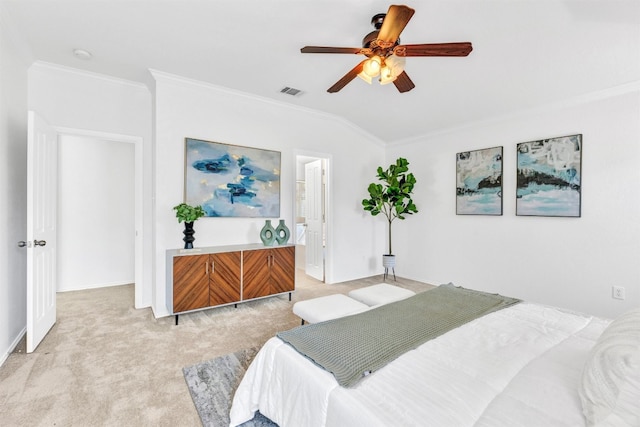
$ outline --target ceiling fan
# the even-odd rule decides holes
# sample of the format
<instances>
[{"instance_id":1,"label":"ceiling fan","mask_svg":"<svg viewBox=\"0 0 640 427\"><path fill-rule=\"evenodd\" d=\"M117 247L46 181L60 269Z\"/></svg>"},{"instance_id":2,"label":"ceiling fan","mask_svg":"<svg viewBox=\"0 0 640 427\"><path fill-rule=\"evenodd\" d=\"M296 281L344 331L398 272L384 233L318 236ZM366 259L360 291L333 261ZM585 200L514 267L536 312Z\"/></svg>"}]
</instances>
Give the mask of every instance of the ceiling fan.
<instances>
[{"instance_id":1,"label":"ceiling fan","mask_svg":"<svg viewBox=\"0 0 640 427\"><path fill-rule=\"evenodd\" d=\"M330 93L338 92L356 77L360 77L369 83L375 78L379 76L380 84L393 83L402 94L416 87L404 70L405 57L434 56L467 56L472 50L472 44L468 42L421 44L413 44L401 45L399 36L413 15L415 10L407 6L401 5L391 5L386 14L377 14L372 18L371 22L375 29L364 37L361 48L312 46L306 46L301 49L301 53L316 53L361 54L368 57L357 65L326 91Z\"/></svg>"}]
</instances>

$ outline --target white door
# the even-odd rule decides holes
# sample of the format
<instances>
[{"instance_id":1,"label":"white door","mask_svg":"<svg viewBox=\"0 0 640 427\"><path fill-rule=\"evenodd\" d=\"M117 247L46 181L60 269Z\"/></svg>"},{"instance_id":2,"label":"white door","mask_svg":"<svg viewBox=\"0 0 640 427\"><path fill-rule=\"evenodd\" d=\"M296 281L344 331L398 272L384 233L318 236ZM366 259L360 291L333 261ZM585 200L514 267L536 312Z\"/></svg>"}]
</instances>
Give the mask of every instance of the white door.
<instances>
[{"instance_id":1,"label":"white door","mask_svg":"<svg viewBox=\"0 0 640 427\"><path fill-rule=\"evenodd\" d=\"M323 220L323 211L322 160L316 160L309 163L305 164L305 181L306 201L305 218L307 226L305 234L305 252L306 256L305 265L305 273L310 276L320 281L324 281L324 249Z\"/></svg>"},{"instance_id":2,"label":"white door","mask_svg":"<svg viewBox=\"0 0 640 427\"><path fill-rule=\"evenodd\" d=\"M28 353L33 352L54 324L56 320L56 220L57 198L57 132L33 111L29 111L28 116L27 212L27 334L26 345Z\"/></svg>"}]
</instances>

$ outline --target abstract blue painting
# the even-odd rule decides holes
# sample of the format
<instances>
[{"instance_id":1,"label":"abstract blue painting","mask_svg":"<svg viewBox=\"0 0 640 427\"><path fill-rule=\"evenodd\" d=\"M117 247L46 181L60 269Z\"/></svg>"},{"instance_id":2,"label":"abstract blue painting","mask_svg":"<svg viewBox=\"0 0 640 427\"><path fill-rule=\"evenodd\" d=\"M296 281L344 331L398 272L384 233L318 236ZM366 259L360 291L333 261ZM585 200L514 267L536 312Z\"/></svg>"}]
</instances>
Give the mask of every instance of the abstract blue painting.
<instances>
[{"instance_id":1,"label":"abstract blue painting","mask_svg":"<svg viewBox=\"0 0 640 427\"><path fill-rule=\"evenodd\" d=\"M502 201L502 169L503 146L457 153L456 158L456 215L502 215L503 206Z\"/></svg>"},{"instance_id":2,"label":"abstract blue painting","mask_svg":"<svg viewBox=\"0 0 640 427\"><path fill-rule=\"evenodd\" d=\"M186 138L185 165L185 203L196 206L201 205L208 217L259 217L276 218L280 216L280 176L281 156L280 152Z\"/></svg>"},{"instance_id":3,"label":"abstract blue painting","mask_svg":"<svg viewBox=\"0 0 640 427\"><path fill-rule=\"evenodd\" d=\"M566 136L521 143L517 145L517 179L516 202L516 215L525 216L540 216L581 217L581 168L582 134L576 135Z\"/></svg>"}]
</instances>

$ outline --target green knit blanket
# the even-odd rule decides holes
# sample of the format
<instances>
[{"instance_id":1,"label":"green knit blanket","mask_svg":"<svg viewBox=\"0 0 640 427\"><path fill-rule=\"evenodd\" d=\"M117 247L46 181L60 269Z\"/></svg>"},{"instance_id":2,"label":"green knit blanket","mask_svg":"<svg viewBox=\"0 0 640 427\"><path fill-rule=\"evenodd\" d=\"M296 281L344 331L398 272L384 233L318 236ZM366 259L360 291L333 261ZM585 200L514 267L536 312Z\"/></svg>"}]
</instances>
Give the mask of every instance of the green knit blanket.
<instances>
[{"instance_id":1,"label":"green knit blanket","mask_svg":"<svg viewBox=\"0 0 640 427\"><path fill-rule=\"evenodd\" d=\"M278 337L318 365L333 374L340 385L344 387L353 387L364 377L381 368L406 352L416 348L422 344L460 326L484 315L521 302L517 299L467 289L447 284L415 295L407 299L389 304L358 314L318 323L301 326L288 331L277 333Z\"/></svg>"}]
</instances>

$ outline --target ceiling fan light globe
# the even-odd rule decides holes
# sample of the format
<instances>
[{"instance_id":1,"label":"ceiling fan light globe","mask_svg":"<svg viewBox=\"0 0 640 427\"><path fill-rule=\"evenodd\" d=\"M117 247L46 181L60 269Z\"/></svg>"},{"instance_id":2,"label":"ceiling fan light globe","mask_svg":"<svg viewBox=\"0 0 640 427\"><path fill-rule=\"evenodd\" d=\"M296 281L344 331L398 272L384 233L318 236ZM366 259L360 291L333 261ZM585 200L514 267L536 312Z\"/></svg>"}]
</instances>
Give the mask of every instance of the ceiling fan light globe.
<instances>
[{"instance_id":1,"label":"ceiling fan light globe","mask_svg":"<svg viewBox=\"0 0 640 427\"><path fill-rule=\"evenodd\" d=\"M367 75L372 78L378 76L380 73L382 61L380 57L376 56L373 56L363 64L363 73Z\"/></svg>"},{"instance_id":2,"label":"ceiling fan light globe","mask_svg":"<svg viewBox=\"0 0 640 427\"><path fill-rule=\"evenodd\" d=\"M397 75L393 73L393 71L390 67L386 66L384 67L383 67L380 74L380 78L379 80L381 85L385 85L393 82L397 77Z\"/></svg>"},{"instance_id":3,"label":"ceiling fan light globe","mask_svg":"<svg viewBox=\"0 0 640 427\"><path fill-rule=\"evenodd\" d=\"M372 84L372 77L368 75L362 71L357 76L361 79L369 84Z\"/></svg>"},{"instance_id":4,"label":"ceiling fan light globe","mask_svg":"<svg viewBox=\"0 0 640 427\"><path fill-rule=\"evenodd\" d=\"M385 66L390 69L393 76L395 77L402 73L404 69L406 62L406 58L394 55L390 55L385 61Z\"/></svg>"}]
</instances>

